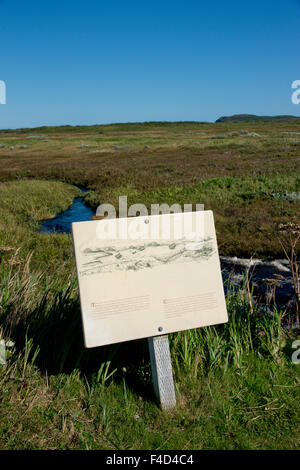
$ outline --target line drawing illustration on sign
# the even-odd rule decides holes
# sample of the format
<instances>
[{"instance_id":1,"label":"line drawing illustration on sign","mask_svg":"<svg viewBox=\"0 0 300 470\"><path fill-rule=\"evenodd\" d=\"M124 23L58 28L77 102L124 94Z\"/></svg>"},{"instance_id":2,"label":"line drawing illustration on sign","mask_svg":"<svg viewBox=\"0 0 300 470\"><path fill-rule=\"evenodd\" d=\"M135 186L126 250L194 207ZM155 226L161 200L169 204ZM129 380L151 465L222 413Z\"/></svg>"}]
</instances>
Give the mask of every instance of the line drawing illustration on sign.
<instances>
[{"instance_id":1,"label":"line drawing illustration on sign","mask_svg":"<svg viewBox=\"0 0 300 470\"><path fill-rule=\"evenodd\" d=\"M109 272L120 270L132 270L136 271L140 269L152 268L160 264L171 264L177 262L185 262L193 260L200 261L209 257L214 253L212 242L212 237L188 243L186 239L177 240L170 243L160 243L153 241L149 243L145 243L132 245L121 248L117 246L113 246L93 248L84 248L81 250L83 257L88 260L83 263L80 271L80 275L91 275L96 273Z\"/></svg>"}]
</instances>

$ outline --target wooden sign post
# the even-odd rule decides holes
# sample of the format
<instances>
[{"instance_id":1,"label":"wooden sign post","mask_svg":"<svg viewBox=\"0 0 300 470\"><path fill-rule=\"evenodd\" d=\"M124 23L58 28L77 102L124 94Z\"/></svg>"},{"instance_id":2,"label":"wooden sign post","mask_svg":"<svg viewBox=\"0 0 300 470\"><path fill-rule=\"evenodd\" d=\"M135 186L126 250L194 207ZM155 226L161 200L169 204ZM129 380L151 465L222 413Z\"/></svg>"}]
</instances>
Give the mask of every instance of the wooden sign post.
<instances>
[{"instance_id":1,"label":"wooden sign post","mask_svg":"<svg viewBox=\"0 0 300 470\"><path fill-rule=\"evenodd\" d=\"M167 333L223 323L228 320L212 211L198 211L181 213L79 222L72 224L72 231L76 261L85 344L87 348L144 338L148 338L153 380L155 393L163 409L169 409L176 404L168 339Z\"/></svg>"}]
</instances>

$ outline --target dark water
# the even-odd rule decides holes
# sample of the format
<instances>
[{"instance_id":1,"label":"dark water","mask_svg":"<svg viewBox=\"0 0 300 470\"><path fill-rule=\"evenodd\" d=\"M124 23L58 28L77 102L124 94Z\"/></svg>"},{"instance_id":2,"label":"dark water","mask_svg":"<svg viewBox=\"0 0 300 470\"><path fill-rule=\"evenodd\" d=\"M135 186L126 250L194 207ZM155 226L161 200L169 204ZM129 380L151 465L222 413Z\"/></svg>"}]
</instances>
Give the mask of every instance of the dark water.
<instances>
[{"instance_id":1,"label":"dark water","mask_svg":"<svg viewBox=\"0 0 300 470\"><path fill-rule=\"evenodd\" d=\"M74 222L88 221L91 220L92 216L95 215L93 211L89 207L84 204L82 196L74 199L73 203L68 209L57 216L53 218L43 221L39 233L50 233L54 232L63 233L71 233L71 223ZM87 191L86 189L80 188L83 193Z\"/></svg>"},{"instance_id":2,"label":"dark water","mask_svg":"<svg viewBox=\"0 0 300 470\"><path fill-rule=\"evenodd\" d=\"M274 301L274 292L270 281L276 280L277 284L275 294L276 304L277 308L282 309L295 310L295 299L292 275L288 262L284 259L270 260L269 261L256 259L243 259L235 257L227 257L221 256L220 258L225 291L227 286L227 280L237 288L243 287L246 272L248 272L248 278L250 283L253 288L253 300L261 304L268 305Z\"/></svg>"}]
</instances>

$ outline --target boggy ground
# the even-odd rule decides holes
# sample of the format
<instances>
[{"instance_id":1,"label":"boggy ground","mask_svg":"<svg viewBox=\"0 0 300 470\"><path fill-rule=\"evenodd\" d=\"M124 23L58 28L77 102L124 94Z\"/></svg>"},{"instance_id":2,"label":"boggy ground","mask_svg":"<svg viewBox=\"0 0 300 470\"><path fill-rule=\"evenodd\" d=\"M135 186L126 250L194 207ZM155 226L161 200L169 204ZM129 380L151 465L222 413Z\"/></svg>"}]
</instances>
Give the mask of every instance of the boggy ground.
<instances>
[{"instance_id":1,"label":"boggy ground","mask_svg":"<svg viewBox=\"0 0 300 470\"><path fill-rule=\"evenodd\" d=\"M51 127L0 132L0 180L4 181L31 178L59 180L87 187L90 191L85 200L95 209L101 201L112 203L117 207L119 195L127 195L129 204L142 201L150 208L151 203L204 203L206 209L212 209L215 216L220 253L224 255L251 256L280 256L281 248L277 240L275 231L277 223L299 219L300 187L300 120L295 122L201 123L187 122L177 123L114 124L101 126Z\"/></svg>"}]
</instances>

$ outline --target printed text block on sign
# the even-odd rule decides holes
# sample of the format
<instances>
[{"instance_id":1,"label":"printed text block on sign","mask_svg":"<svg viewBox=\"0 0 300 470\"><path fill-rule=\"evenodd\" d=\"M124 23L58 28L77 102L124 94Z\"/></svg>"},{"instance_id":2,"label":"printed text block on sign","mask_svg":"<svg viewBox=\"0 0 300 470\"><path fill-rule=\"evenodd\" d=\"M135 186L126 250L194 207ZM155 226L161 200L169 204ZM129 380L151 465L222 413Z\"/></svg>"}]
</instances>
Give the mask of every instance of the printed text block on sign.
<instances>
[{"instance_id":1,"label":"printed text block on sign","mask_svg":"<svg viewBox=\"0 0 300 470\"><path fill-rule=\"evenodd\" d=\"M163 334L227 322L227 314L216 237L212 211L193 212L113 219L109 219L72 223L72 231L76 261L85 343L86 347L93 347Z\"/></svg>"}]
</instances>

